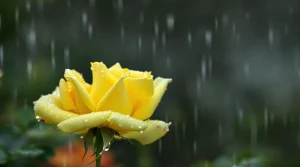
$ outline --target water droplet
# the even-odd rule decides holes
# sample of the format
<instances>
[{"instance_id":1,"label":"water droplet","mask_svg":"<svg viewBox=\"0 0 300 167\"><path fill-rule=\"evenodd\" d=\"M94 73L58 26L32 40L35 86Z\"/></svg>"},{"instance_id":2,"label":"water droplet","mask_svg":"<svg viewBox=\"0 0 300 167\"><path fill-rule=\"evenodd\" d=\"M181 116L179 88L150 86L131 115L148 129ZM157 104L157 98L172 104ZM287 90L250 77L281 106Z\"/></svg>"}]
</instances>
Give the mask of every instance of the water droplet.
<instances>
[{"instance_id":1,"label":"water droplet","mask_svg":"<svg viewBox=\"0 0 300 167\"><path fill-rule=\"evenodd\" d=\"M19 9L17 8L15 8L15 21L17 25L19 21Z\"/></svg>"},{"instance_id":2,"label":"water droplet","mask_svg":"<svg viewBox=\"0 0 300 167\"><path fill-rule=\"evenodd\" d=\"M64 51L64 59L65 67L68 68L70 67L70 55L69 48L65 48Z\"/></svg>"},{"instance_id":3,"label":"water droplet","mask_svg":"<svg viewBox=\"0 0 300 167\"><path fill-rule=\"evenodd\" d=\"M67 7L70 8L71 6L71 0L67 0Z\"/></svg>"},{"instance_id":4,"label":"water droplet","mask_svg":"<svg viewBox=\"0 0 300 167\"><path fill-rule=\"evenodd\" d=\"M219 22L218 24L218 20L219 19L215 18L215 30L218 30L218 26Z\"/></svg>"},{"instance_id":5,"label":"water droplet","mask_svg":"<svg viewBox=\"0 0 300 167\"><path fill-rule=\"evenodd\" d=\"M31 4L29 0L27 0L25 4L26 11L29 12L30 12L31 8Z\"/></svg>"},{"instance_id":6,"label":"water droplet","mask_svg":"<svg viewBox=\"0 0 300 167\"><path fill-rule=\"evenodd\" d=\"M268 33L268 37L270 46L272 46L274 42L274 34L272 29L270 28Z\"/></svg>"},{"instance_id":7,"label":"water droplet","mask_svg":"<svg viewBox=\"0 0 300 167\"><path fill-rule=\"evenodd\" d=\"M92 24L89 24L88 27L88 33L90 40L92 37L93 33L93 29Z\"/></svg>"},{"instance_id":8,"label":"water droplet","mask_svg":"<svg viewBox=\"0 0 300 167\"><path fill-rule=\"evenodd\" d=\"M145 23L144 22L144 14L145 13L141 12L140 13L139 19L141 24Z\"/></svg>"},{"instance_id":9,"label":"water droplet","mask_svg":"<svg viewBox=\"0 0 300 167\"><path fill-rule=\"evenodd\" d=\"M110 148L109 147L105 147L104 150L105 151L109 151Z\"/></svg>"},{"instance_id":10,"label":"water droplet","mask_svg":"<svg viewBox=\"0 0 300 167\"><path fill-rule=\"evenodd\" d=\"M205 31L205 39L206 45L210 48L212 44L212 32L210 30L206 30L208 31Z\"/></svg>"},{"instance_id":11,"label":"water droplet","mask_svg":"<svg viewBox=\"0 0 300 167\"><path fill-rule=\"evenodd\" d=\"M0 13L0 29L1 31L2 23L2 17Z\"/></svg>"},{"instance_id":12,"label":"water droplet","mask_svg":"<svg viewBox=\"0 0 300 167\"><path fill-rule=\"evenodd\" d=\"M0 45L0 67L3 68L4 60L4 50L2 45Z\"/></svg>"},{"instance_id":13,"label":"water droplet","mask_svg":"<svg viewBox=\"0 0 300 167\"><path fill-rule=\"evenodd\" d=\"M32 72L32 62L29 58L29 60L27 60L27 70L28 78L31 78Z\"/></svg>"},{"instance_id":14,"label":"water droplet","mask_svg":"<svg viewBox=\"0 0 300 167\"><path fill-rule=\"evenodd\" d=\"M142 37L140 35L138 38L138 49L140 53L142 49Z\"/></svg>"},{"instance_id":15,"label":"water droplet","mask_svg":"<svg viewBox=\"0 0 300 167\"><path fill-rule=\"evenodd\" d=\"M166 43L166 36L165 32L162 32L162 38L161 36L162 40L161 38L162 42L162 46L165 47Z\"/></svg>"},{"instance_id":16,"label":"water droplet","mask_svg":"<svg viewBox=\"0 0 300 167\"><path fill-rule=\"evenodd\" d=\"M86 12L83 12L82 15L82 24L85 28L86 27L88 20L88 16Z\"/></svg>"},{"instance_id":17,"label":"water droplet","mask_svg":"<svg viewBox=\"0 0 300 167\"><path fill-rule=\"evenodd\" d=\"M194 154L197 154L197 142L198 141L194 140L193 145L193 150Z\"/></svg>"},{"instance_id":18,"label":"water droplet","mask_svg":"<svg viewBox=\"0 0 300 167\"><path fill-rule=\"evenodd\" d=\"M42 11L44 8L44 0L38 0L37 5L38 6L38 10Z\"/></svg>"},{"instance_id":19,"label":"water droplet","mask_svg":"<svg viewBox=\"0 0 300 167\"><path fill-rule=\"evenodd\" d=\"M264 111L264 127L266 132L268 128L268 122L269 118L267 117L269 117L268 112L268 110L265 106Z\"/></svg>"},{"instance_id":20,"label":"water droplet","mask_svg":"<svg viewBox=\"0 0 300 167\"><path fill-rule=\"evenodd\" d=\"M124 40L125 32L124 27L125 26L121 25L120 32L121 41L123 42Z\"/></svg>"},{"instance_id":21,"label":"water droplet","mask_svg":"<svg viewBox=\"0 0 300 167\"><path fill-rule=\"evenodd\" d=\"M91 7L95 6L95 0L89 0L89 3Z\"/></svg>"},{"instance_id":22,"label":"water droplet","mask_svg":"<svg viewBox=\"0 0 300 167\"><path fill-rule=\"evenodd\" d=\"M85 138L83 137L85 136L80 136L81 139Z\"/></svg>"},{"instance_id":23,"label":"water droplet","mask_svg":"<svg viewBox=\"0 0 300 167\"><path fill-rule=\"evenodd\" d=\"M143 133L145 131L140 131L140 133Z\"/></svg>"},{"instance_id":24,"label":"water droplet","mask_svg":"<svg viewBox=\"0 0 300 167\"><path fill-rule=\"evenodd\" d=\"M155 36L158 36L159 34L159 24L157 20L155 20L154 23L154 30Z\"/></svg>"},{"instance_id":25,"label":"water droplet","mask_svg":"<svg viewBox=\"0 0 300 167\"><path fill-rule=\"evenodd\" d=\"M156 53L156 41L157 40L153 39L152 44L152 49L153 57L155 57Z\"/></svg>"},{"instance_id":26,"label":"water droplet","mask_svg":"<svg viewBox=\"0 0 300 167\"><path fill-rule=\"evenodd\" d=\"M206 60L203 56L201 63L201 72L203 81L205 81L206 77L206 73L207 69L206 71L207 65L206 64Z\"/></svg>"},{"instance_id":27,"label":"water droplet","mask_svg":"<svg viewBox=\"0 0 300 167\"><path fill-rule=\"evenodd\" d=\"M195 129L197 129L198 125L198 106L196 105L194 105L194 121Z\"/></svg>"},{"instance_id":28,"label":"water droplet","mask_svg":"<svg viewBox=\"0 0 300 167\"><path fill-rule=\"evenodd\" d=\"M88 119L86 119L85 122L88 122Z\"/></svg>"},{"instance_id":29,"label":"water droplet","mask_svg":"<svg viewBox=\"0 0 300 167\"><path fill-rule=\"evenodd\" d=\"M192 42L192 34L190 30L187 35L187 41L189 46L191 46Z\"/></svg>"},{"instance_id":30,"label":"water droplet","mask_svg":"<svg viewBox=\"0 0 300 167\"><path fill-rule=\"evenodd\" d=\"M158 144L159 155L162 155L162 139L159 139Z\"/></svg>"},{"instance_id":31,"label":"water droplet","mask_svg":"<svg viewBox=\"0 0 300 167\"><path fill-rule=\"evenodd\" d=\"M122 13L123 11L123 0L117 0L117 7L119 12Z\"/></svg>"},{"instance_id":32,"label":"water droplet","mask_svg":"<svg viewBox=\"0 0 300 167\"><path fill-rule=\"evenodd\" d=\"M140 129L143 127L139 126L137 127Z\"/></svg>"},{"instance_id":33,"label":"water droplet","mask_svg":"<svg viewBox=\"0 0 300 167\"><path fill-rule=\"evenodd\" d=\"M28 32L26 36L26 38L27 42L30 47L34 47L36 44L36 32L34 28L31 28Z\"/></svg>"},{"instance_id":34,"label":"water droplet","mask_svg":"<svg viewBox=\"0 0 300 167\"><path fill-rule=\"evenodd\" d=\"M36 119L40 119L40 116L36 116Z\"/></svg>"},{"instance_id":35,"label":"water droplet","mask_svg":"<svg viewBox=\"0 0 300 167\"><path fill-rule=\"evenodd\" d=\"M173 31L175 24L175 18L173 14L168 14L166 18L166 22L168 31Z\"/></svg>"},{"instance_id":36,"label":"water droplet","mask_svg":"<svg viewBox=\"0 0 300 167\"><path fill-rule=\"evenodd\" d=\"M245 63L244 66L244 71L246 79L248 79L249 78L250 66L248 63Z\"/></svg>"}]
</instances>

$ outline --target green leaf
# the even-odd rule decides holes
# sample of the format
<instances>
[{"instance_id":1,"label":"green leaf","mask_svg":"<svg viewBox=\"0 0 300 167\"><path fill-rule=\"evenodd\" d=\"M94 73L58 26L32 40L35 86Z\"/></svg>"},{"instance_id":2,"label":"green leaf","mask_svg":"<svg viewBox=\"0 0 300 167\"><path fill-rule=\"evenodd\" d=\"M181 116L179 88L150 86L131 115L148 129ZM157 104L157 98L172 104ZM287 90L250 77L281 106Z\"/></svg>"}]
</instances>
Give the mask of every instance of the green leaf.
<instances>
[{"instance_id":1,"label":"green leaf","mask_svg":"<svg viewBox=\"0 0 300 167\"><path fill-rule=\"evenodd\" d=\"M108 128L101 128L101 132L103 139L103 149L104 151L108 151L108 149L109 149L114 137L115 133L116 132Z\"/></svg>"},{"instance_id":2,"label":"green leaf","mask_svg":"<svg viewBox=\"0 0 300 167\"><path fill-rule=\"evenodd\" d=\"M113 142L114 134L115 136L115 131L112 130L108 128L104 128L98 129L100 128L94 128L93 133L94 131L94 145L93 143L94 150L94 154L92 155L96 155L96 156L95 160L90 163L90 164L96 161L98 167L99 166L101 166L97 163L100 163L101 156L103 152L104 151L108 151L112 142Z\"/></svg>"},{"instance_id":3,"label":"green leaf","mask_svg":"<svg viewBox=\"0 0 300 167\"><path fill-rule=\"evenodd\" d=\"M2 165L6 163L8 158L7 154L6 153L1 147L0 149L0 165Z\"/></svg>"},{"instance_id":4,"label":"green leaf","mask_svg":"<svg viewBox=\"0 0 300 167\"><path fill-rule=\"evenodd\" d=\"M84 157L85 157L90 145L93 144L94 132L93 131L95 130L91 129L90 129L86 135L85 138L84 142L84 146L85 150L84 155L82 159L84 159Z\"/></svg>"}]
</instances>

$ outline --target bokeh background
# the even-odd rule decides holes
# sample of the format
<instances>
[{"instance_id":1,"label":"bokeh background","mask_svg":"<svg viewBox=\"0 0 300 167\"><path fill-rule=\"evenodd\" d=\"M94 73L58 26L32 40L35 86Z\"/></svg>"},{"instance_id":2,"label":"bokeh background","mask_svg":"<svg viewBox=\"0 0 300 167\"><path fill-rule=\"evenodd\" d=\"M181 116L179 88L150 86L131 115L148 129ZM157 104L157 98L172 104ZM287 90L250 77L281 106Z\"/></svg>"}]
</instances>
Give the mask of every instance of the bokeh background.
<instances>
[{"instance_id":1,"label":"bokeh background","mask_svg":"<svg viewBox=\"0 0 300 167\"><path fill-rule=\"evenodd\" d=\"M0 158L0 166L81 166L82 145L78 144L84 141L79 136L62 134L54 127L36 121L33 112L33 102L43 94L47 94L53 91L66 68L71 68L81 72L87 81L91 82L90 61L102 61L109 66L119 62L125 67L132 69L152 71L155 76L174 78L153 118L173 122L169 132L165 137L153 144L145 146L127 141L115 142L102 159L104 167L122 166L127 167L275 167L300 167L300 94L299 90L300 50L300 0L133 0L129 1L121 0L0 0Z\"/></svg>"}]
</instances>

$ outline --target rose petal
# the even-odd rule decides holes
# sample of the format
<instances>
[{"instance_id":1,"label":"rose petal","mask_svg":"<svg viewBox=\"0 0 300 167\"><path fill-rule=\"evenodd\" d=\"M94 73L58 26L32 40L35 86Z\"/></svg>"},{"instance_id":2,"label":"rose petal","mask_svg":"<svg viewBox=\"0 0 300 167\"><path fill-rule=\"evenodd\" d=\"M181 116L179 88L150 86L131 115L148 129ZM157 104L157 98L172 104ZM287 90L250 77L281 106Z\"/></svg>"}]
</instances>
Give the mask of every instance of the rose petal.
<instances>
[{"instance_id":1,"label":"rose petal","mask_svg":"<svg viewBox=\"0 0 300 167\"><path fill-rule=\"evenodd\" d=\"M72 74L75 78L76 77L77 80L83 85L84 85L84 86L88 92L90 91L90 87L92 87L87 83L86 83L82 75L75 70L69 70Z\"/></svg>"},{"instance_id":2,"label":"rose petal","mask_svg":"<svg viewBox=\"0 0 300 167\"><path fill-rule=\"evenodd\" d=\"M121 134L124 138L137 140L138 141L142 144L144 145L153 143L154 142L164 136L169 130L169 125L172 123L166 123L162 121L152 120L147 120L149 121L144 121L148 126L149 127L142 132L139 132L133 131Z\"/></svg>"},{"instance_id":3,"label":"rose petal","mask_svg":"<svg viewBox=\"0 0 300 167\"><path fill-rule=\"evenodd\" d=\"M109 68L110 73L113 75L114 75L115 78L120 78L124 73L124 71L119 63L116 63L116 64Z\"/></svg>"},{"instance_id":4,"label":"rose petal","mask_svg":"<svg viewBox=\"0 0 300 167\"><path fill-rule=\"evenodd\" d=\"M91 89L90 95L96 104L100 101L107 92L113 85L117 80L108 70L106 66L101 62L102 63L96 62L92 63L91 64L91 68L93 75L93 81Z\"/></svg>"},{"instance_id":5,"label":"rose petal","mask_svg":"<svg viewBox=\"0 0 300 167\"><path fill-rule=\"evenodd\" d=\"M167 79L158 77L158 78L155 79L154 84L154 93L152 97L145 101L141 102L141 106L135 111L132 117L138 119L144 120L149 118L150 117L151 117L159 103L167 88L167 85L173 80L171 79Z\"/></svg>"},{"instance_id":6,"label":"rose petal","mask_svg":"<svg viewBox=\"0 0 300 167\"><path fill-rule=\"evenodd\" d=\"M57 125L59 129L66 133L80 132L80 131L93 128L96 127L102 127L104 126L112 129L116 131L141 131L146 129L147 125L144 121L138 120L122 114L110 111L105 111L101 112L93 112L88 114L82 115L66 120L62 122Z\"/></svg>"},{"instance_id":7,"label":"rose petal","mask_svg":"<svg viewBox=\"0 0 300 167\"><path fill-rule=\"evenodd\" d=\"M85 88L83 84L79 82L79 81L71 71L72 70L66 70L65 73L65 77L74 85L76 92L76 105L78 104L77 101L79 99L83 101L83 102L89 110L88 110L82 106L82 104L79 105L78 108L79 106L78 112L81 114L85 113L89 113L91 111L95 111L96 107L94 102L88 92Z\"/></svg>"},{"instance_id":8,"label":"rose petal","mask_svg":"<svg viewBox=\"0 0 300 167\"><path fill-rule=\"evenodd\" d=\"M69 93L67 85L64 79L61 79L59 83L60 100L64 109L69 111L71 110L75 112L76 112L76 108L71 96L70 91Z\"/></svg>"},{"instance_id":9,"label":"rose petal","mask_svg":"<svg viewBox=\"0 0 300 167\"><path fill-rule=\"evenodd\" d=\"M121 77L117 83L113 86L101 100L98 104L97 107L97 111L106 111L111 110L126 115L130 115L132 111L132 105L130 101L128 93L125 87L124 81L124 77Z\"/></svg>"},{"instance_id":10,"label":"rose petal","mask_svg":"<svg viewBox=\"0 0 300 167\"><path fill-rule=\"evenodd\" d=\"M146 129L147 128L147 124L143 121L135 119L127 115L124 115L116 112L112 112L111 116L109 117L108 122L109 122L108 127L117 131L141 131Z\"/></svg>"},{"instance_id":11,"label":"rose petal","mask_svg":"<svg viewBox=\"0 0 300 167\"><path fill-rule=\"evenodd\" d=\"M77 132L84 130L89 129L100 126L104 126L111 113L111 111L107 111L103 112L93 112L88 114L80 115L71 119L66 120L61 122L57 125L59 129L66 133L70 133Z\"/></svg>"},{"instance_id":12,"label":"rose petal","mask_svg":"<svg viewBox=\"0 0 300 167\"><path fill-rule=\"evenodd\" d=\"M153 81L152 79L144 78L137 79L128 77L128 78L125 79L126 88L127 88L129 92L131 92L133 95L134 96L138 98L147 98L153 95L154 90Z\"/></svg>"},{"instance_id":13,"label":"rose petal","mask_svg":"<svg viewBox=\"0 0 300 167\"><path fill-rule=\"evenodd\" d=\"M35 115L40 118L37 119L43 119L46 123L53 124L57 124L72 117L78 116L77 115L77 114L63 110L58 106L62 106L61 105L59 97L51 94L49 95L43 96L38 99L38 100L34 102L34 107Z\"/></svg>"}]
</instances>

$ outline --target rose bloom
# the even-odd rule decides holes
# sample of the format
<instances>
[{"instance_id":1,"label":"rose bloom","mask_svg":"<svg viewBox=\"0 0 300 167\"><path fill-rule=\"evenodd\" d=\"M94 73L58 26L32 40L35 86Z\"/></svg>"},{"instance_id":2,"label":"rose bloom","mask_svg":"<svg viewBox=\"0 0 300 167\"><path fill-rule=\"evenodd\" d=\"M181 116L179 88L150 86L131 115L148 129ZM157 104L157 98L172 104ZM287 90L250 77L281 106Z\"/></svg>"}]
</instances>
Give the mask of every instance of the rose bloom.
<instances>
[{"instance_id":1,"label":"rose bloom","mask_svg":"<svg viewBox=\"0 0 300 167\"><path fill-rule=\"evenodd\" d=\"M71 143L71 148L69 145L65 145L57 148L56 147L54 156L49 159L49 164L54 167L59 167L63 166L70 167L88 167L88 166L92 167L96 166L96 163L95 163L92 149L89 149L86 154L86 155L83 159L82 155L84 154L85 150L84 146L81 142L77 141ZM120 167L115 162L113 153L111 151L102 152L101 161L102 166L107 167Z\"/></svg>"},{"instance_id":2,"label":"rose bloom","mask_svg":"<svg viewBox=\"0 0 300 167\"><path fill-rule=\"evenodd\" d=\"M154 80L150 72L143 72L131 70L124 68L118 63L108 69L102 62L91 63L92 77L93 81L91 85L85 82L81 74L73 70L65 70L64 79L60 80L59 85L52 94L41 96L38 100L34 102L34 109L37 118L49 124L56 124L60 130L66 133L86 134L89 129L97 127L107 127L117 132L121 136L128 139L134 139L143 144L149 144L157 140L165 135L169 129L170 123L157 120L148 120L153 114L167 88L167 85L173 80L159 77Z\"/></svg>"}]
</instances>

